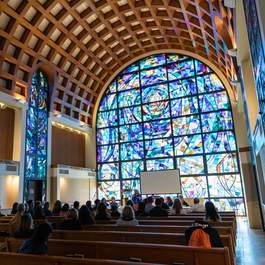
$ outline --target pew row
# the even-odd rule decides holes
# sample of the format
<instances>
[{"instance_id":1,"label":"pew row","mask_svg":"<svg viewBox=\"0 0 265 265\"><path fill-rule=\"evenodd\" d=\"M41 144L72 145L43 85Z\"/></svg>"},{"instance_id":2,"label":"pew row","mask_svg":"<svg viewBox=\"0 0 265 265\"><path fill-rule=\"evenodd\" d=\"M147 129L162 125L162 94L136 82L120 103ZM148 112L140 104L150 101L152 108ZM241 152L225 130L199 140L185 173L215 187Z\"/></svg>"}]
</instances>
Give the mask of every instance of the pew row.
<instances>
[{"instance_id":1,"label":"pew row","mask_svg":"<svg viewBox=\"0 0 265 265\"><path fill-rule=\"evenodd\" d=\"M74 231L54 230L53 232L52 239L69 240L107 241L119 242L142 243L162 244L181 245L186 245L186 240L184 234L172 233L161 233L139 232L117 231ZM233 245L232 240L230 235L221 235L220 237L224 247L228 247L231 260L233 264L235 250Z\"/></svg>"},{"instance_id":2,"label":"pew row","mask_svg":"<svg viewBox=\"0 0 265 265\"><path fill-rule=\"evenodd\" d=\"M0 253L0 255L1 265L19 265L23 264L30 265L77 265L129 265L135 265L135 262L117 261L113 260L97 259L72 258L68 257L55 256L51 256L29 255L13 253ZM159 265L156 263L147 263L137 262L138 265Z\"/></svg>"},{"instance_id":3,"label":"pew row","mask_svg":"<svg viewBox=\"0 0 265 265\"><path fill-rule=\"evenodd\" d=\"M108 259L115 260L122 260L127 261L130 259L138 259L144 262L150 263L173 264L198 265L232 265L228 248L213 248L209 249L184 246L179 246L159 244L135 243L95 241L58 240L52 239L48 241L48 255L64 256L77 254L82 255L86 258ZM11 252L17 252L23 240L13 239L8 239L7 242L8 250Z\"/></svg>"}]
</instances>

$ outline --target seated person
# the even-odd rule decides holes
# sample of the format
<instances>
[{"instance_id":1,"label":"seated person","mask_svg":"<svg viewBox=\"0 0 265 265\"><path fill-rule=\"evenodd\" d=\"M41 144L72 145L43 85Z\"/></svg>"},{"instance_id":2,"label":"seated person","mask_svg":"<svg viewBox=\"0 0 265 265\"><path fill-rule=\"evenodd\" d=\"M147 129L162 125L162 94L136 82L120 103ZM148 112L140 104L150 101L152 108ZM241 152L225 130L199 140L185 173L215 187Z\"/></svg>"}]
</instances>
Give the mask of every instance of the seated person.
<instances>
[{"instance_id":1,"label":"seated person","mask_svg":"<svg viewBox=\"0 0 265 265\"><path fill-rule=\"evenodd\" d=\"M43 255L47 255L48 249L47 244L49 236L52 234L52 230L51 226L47 223L43 223L38 226L35 231L33 235L30 239L23 242L19 250L19 253L28 254Z\"/></svg>"},{"instance_id":2,"label":"seated person","mask_svg":"<svg viewBox=\"0 0 265 265\"><path fill-rule=\"evenodd\" d=\"M162 202L162 208L166 210L169 210L169 206L164 202L164 198L162 197L160 197L160 198Z\"/></svg>"},{"instance_id":3,"label":"seated person","mask_svg":"<svg viewBox=\"0 0 265 265\"><path fill-rule=\"evenodd\" d=\"M205 220L209 222L217 222L221 221L221 218L218 213L215 206L211 201L207 201L205 204L205 212L206 212L205 216Z\"/></svg>"},{"instance_id":4,"label":"seated person","mask_svg":"<svg viewBox=\"0 0 265 265\"><path fill-rule=\"evenodd\" d=\"M69 204L67 203L65 203L61 209L59 215L60 216L66 218L67 218L68 212L70 208Z\"/></svg>"},{"instance_id":5,"label":"seated person","mask_svg":"<svg viewBox=\"0 0 265 265\"><path fill-rule=\"evenodd\" d=\"M171 197L169 196L167 196L166 200L166 204L170 207L174 206L173 205L173 201Z\"/></svg>"},{"instance_id":6,"label":"seated person","mask_svg":"<svg viewBox=\"0 0 265 265\"><path fill-rule=\"evenodd\" d=\"M145 211L145 203L142 201L138 203L138 207L135 213L135 214L137 217L146 216Z\"/></svg>"},{"instance_id":7,"label":"seated person","mask_svg":"<svg viewBox=\"0 0 265 265\"><path fill-rule=\"evenodd\" d=\"M151 209L154 208L153 204L154 200L152 196L148 196L150 197L146 198L145 203L145 214L148 215L149 215Z\"/></svg>"},{"instance_id":8,"label":"seated person","mask_svg":"<svg viewBox=\"0 0 265 265\"><path fill-rule=\"evenodd\" d=\"M111 207L111 217L114 218L119 218L121 214L120 213L118 210L118 208L117 204L113 205Z\"/></svg>"},{"instance_id":9,"label":"seated person","mask_svg":"<svg viewBox=\"0 0 265 265\"><path fill-rule=\"evenodd\" d=\"M204 247L208 248L215 247L223 247L223 245L217 230L210 226L207 222L200 220L195 220L195 221L192 226L188 228L185 232L186 244L191 246L200 247Z\"/></svg>"},{"instance_id":10,"label":"seated person","mask_svg":"<svg viewBox=\"0 0 265 265\"><path fill-rule=\"evenodd\" d=\"M11 215L15 215L17 212L18 202L14 202L12 206Z\"/></svg>"},{"instance_id":11,"label":"seated person","mask_svg":"<svg viewBox=\"0 0 265 265\"><path fill-rule=\"evenodd\" d=\"M11 219L10 223L12 226L12 230L14 231L18 230L20 226L21 220L22 217L25 212L25 206L22 202L21 204L18 204L17 208L17 212L13 218Z\"/></svg>"},{"instance_id":12,"label":"seated person","mask_svg":"<svg viewBox=\"0 0 265 265\"><path fill-rule=\"evenodd\" d=\"M194 204L191 209L191 212L205 212L205 209L203 205L200 205L200 201L199 198L194 198Z\"/></svg>"},{"instance_id":13,"label":"seated person","mask_svg":"<svg viewBox=\"0 0 265 265\"><path fill-rule=\"evenodd\" d=\"M176 198L174 201L173 206L171 210L171 213L169 214L173 215L177 215L186 214L186 213L185 209L183 209L180 199Z\"/></svg>"},{"instance_id":14,"label":"seated person","mask_svg":"<svg viewBox=\"0 0 265 265\"><path fill-rule=\"evenodd\" d=\"M178 197L181 202L182 206L188 207L189 205L184 199L183 195L181 193Z\"/></svg>"},{"instance_id":15,"label":"seated person","mask_svg":"<svg viewBox=\"0 0 265 265\"><path fill-rule=\"evenodd\" d=\"M52 216L52 213L49 209L49 202L46 202L44 203L43 212L46 217L51 216Z\"/></svg>"},{"instance_id":16,"label":"seated person","mask_svg":"<svg viewBox=\"0 0 265 265\"><path fill-rule=\"evenodd\" d=\"M94 202L93 211L96 212L100 203L100 200L98 199L97 198Z\"/></svg>"},{"instance_id":17,"label":"seated person","mask_svg":"<svg viewBox=\"0 0 265 265\"><path fill-rule=\"evenodd\" d=\"M77 210L78 211L79 211L80 203L79 201L75 201L73 204L73 208Z\"/></svg>"},{"instance_id":18,"label":"seated person","mask_svg":"<svg viewBox=\"0 0 265 265\"><path fill-rule=\"evenodd\" d=\"M76 209L72 208L68 211L68 213L66 218L60 225L60 229L65 230L81 230L81 225L79 220L78 219L78 213Z\"/></svg>"},{"instance_id":19,"label":"seated person","mask_svg":"<svg viewBox=\"0 0 265 265\"><path fill-rule=\"evenodd\" d=\"M132 200L128 200L126 203L127 206L131 206L133 209L134 204L133 206L133 201Z\"/></svg>"},{"instance_id":20,"label":"seated person","mask_svg":"<svg viewBox=\"0 0 265 265\"><path fill-rule=\"evenodd\" d=\"M106 203L101 202L98 207L97 210L96 216L95 218L96 222L98 220L102 220L102 221L106 220L110 220L110 217L108 213L107 212L107 208L105 204Z\"/></svg>"},{"instance_id":21,"label":"seated person","mask_svg":"<svg viewBox=\"0 0 265 265\"><path fill-rule=\"evenodd\" d=\"M33 228L33 220L30 214L28 213L24 213L26 214L22 215L20 225L18 229L12 234L13 237L20 238L28 238L32 236L34 231Z\"/></svg>"},{"instance_id":22,"label":"seated person","mask_svg":"<svg viewBox=\"0 0 265 265\"><path fill-rule=\"evenodd\" d=\"M92 212L92 210L93 212L92 203L89 199L87 202L86 200L86 205L88 209Z\"/></svg>"},{"instance_id":23,"label":"seated person","mask_svg":"<svg viewBox=\"0 0 265 265\"><path fill-rule=\"evenodd\" d=\"M57 200L54 205L53 207L52 214L55 216L59 216L62 208L62 204L60 200Z\"/></svg>"},{"instance_id":24,"label":"seated person","mask_svg":"<svg viewBox=\"0 0 265 265\"><path fill-rule=\"evenodd\" d=\"M149 215L154 217L157 216L157 217L162 216L168 216L168 211L162 208L162 202L161 198L156 198L155 203L156 206L150 210L150 211Z\"/></svg>"},{"instance_id":25,"label":"seated person","mask_svg":"<svg viewBox=\"0 0 265 265\"><path fill-rule=\"evenodd\" d=\"M34 208L33 215L33 219L44 219L46 218L42 208L40 204L37 204Z\"/></svg>"},{"instance_id":26,"label":"seated person","mask_svg":"<svg viewBox=\"0 0 265 265\"><path fill-rule=\"evenodd\" d=\"M121 217L117 220L117 225L124 226L134 226L139 225L138 219L137 221L135 218L135 216L133 208L130 206L126 205L123 209Z\"/></svg>"},{"instance_id":27,"label":"seated person","mask_svg":"<svg viewBox=\"0 0 265 265\"><path fill-rule=\"evenodd\" d=\"M116 205L118 209L118 202L117 204L116 199L117 198L113 197L112 196L110 204L110 208L115 205L115 207Z\"/></svg>"},{"instance_id":28,"label":"seated person","mask_svg":"<svg viewBox=\"0 0 265 265\"><path fill-rule=\"evenodd\" d=\"M94 217L91 211L90 211L86 205L82 205L79 211L79 221L81 225L90 225L95 223Z\"/></svg>"}]
</instances>

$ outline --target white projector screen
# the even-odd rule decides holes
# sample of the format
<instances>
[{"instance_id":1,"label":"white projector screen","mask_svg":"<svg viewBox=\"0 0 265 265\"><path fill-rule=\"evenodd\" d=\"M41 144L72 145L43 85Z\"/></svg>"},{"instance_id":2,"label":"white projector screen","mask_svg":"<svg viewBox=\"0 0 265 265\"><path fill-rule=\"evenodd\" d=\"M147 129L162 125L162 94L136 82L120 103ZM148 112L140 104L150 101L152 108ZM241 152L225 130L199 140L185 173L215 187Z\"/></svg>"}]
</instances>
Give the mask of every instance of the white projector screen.
<instances>
[{"instance_id":1,"label":"white projector screen","mask_svg":"<svg viewBox=\"0 0 265 265\"><path fill-rule=\"evenodd\" d=\"M181 193L180 180L180 176L179 169L174 170L158 171L141 172L141 193L144 194L161 194L172 193L176 194L177 193Z\"/></svg>"}]
</instances>

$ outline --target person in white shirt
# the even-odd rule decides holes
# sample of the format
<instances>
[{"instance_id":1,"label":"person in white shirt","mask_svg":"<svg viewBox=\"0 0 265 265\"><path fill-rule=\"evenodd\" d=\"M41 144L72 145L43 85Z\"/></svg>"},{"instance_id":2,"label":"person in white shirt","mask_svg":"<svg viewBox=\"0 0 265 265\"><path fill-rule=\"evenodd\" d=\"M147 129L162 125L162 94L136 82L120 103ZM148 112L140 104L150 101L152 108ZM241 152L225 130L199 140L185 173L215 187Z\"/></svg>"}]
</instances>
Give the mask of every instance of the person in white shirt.
<instances>
[{"instance_id":1,"label":"person in white shirt","mask_svg":"<svg viewBox=\"0 0 265 265\"><path fill-rule=\"evenodd\" d=\"M205 212L205 207L202 205L200 205L200 201L199 198L194 198L194 204L191 209L191 212Z\"/></svg>"},{"instance_id":2,"label":"person in white shirt","mask_svg":"<svg viewBox=\"0 0 265 265\"><path fill-rule=\"evenodd\" d=\"M139 225L138 219L137 221L135 218L135 216L133 208L130 206L126 205L123 209L121 217L117 220L117 225L122 226L134 226Z\"/></svg>"}]
</instances>

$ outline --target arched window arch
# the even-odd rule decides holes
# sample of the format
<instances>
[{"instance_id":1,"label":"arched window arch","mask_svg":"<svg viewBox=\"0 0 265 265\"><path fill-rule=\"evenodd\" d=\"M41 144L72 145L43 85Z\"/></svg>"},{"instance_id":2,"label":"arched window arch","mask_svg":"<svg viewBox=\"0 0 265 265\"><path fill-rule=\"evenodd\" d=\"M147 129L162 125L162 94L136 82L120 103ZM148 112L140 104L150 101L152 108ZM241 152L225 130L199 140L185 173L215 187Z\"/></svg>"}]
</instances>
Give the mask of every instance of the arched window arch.
<instances>
[{"instance_id":1,"label":"arched window arch","mask_svg":"<svg viewBox=\"0 0 265 265\"><path fill-rule=\"evenodd\" d=\"M48 81L45 75L38 69L32 76L32 82L29 90L29 94L28 107L26 121L25 159L24 190L24 198L28 199L29 193L29 181L34 180L34 181L38 180L42 181L42 196L45 196L46 188L47 162L47 154L48 120L48 102L49 90Z\"/></svg>"},{"instance_id":2,"label":"arched window arch","mask_svg":"<svg viewBox=\"0 0 265 265\"><path fill-rule=\"evenodd\" d=\"M144 58L129 66L117 76L107 89L99 105L97 116L97 173L99 197L110 198L114 196L119 199L123 196L130 197L134 188L140 189L140 171L161 170L180 168L182 191L186 197L197 197L210 199L214 201L220 210L237 210L240 214L245 212L238 156L231 107L227 92L218 76L207 66L201 62L191 57L175 54L159 54Z\"/></svg>"}]
</instances>

